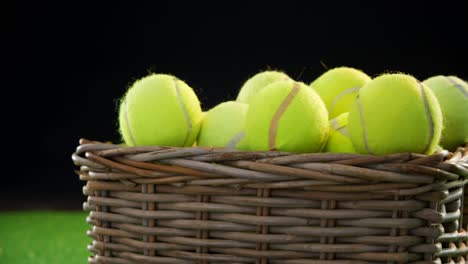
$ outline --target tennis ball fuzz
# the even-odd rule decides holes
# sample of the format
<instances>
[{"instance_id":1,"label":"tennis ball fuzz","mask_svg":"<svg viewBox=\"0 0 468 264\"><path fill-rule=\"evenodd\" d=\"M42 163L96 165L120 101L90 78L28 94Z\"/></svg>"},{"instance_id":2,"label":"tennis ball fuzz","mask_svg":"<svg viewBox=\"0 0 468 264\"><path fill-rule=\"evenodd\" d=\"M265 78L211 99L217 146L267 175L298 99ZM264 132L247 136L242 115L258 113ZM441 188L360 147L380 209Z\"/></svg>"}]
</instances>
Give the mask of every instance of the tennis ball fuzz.
<instances>
[{"instance_id":1,"label":"tennis ball fuzz","mask_svg":"<svg viewBox=\"0 0 468 264\"><path fill-rule=\"evenodd\" d=\"M359 153L366 153L379 155L384 154L407 152L432 154L440 139L442 128L442 113L438 102L431 90L412 76L399 73L397 74L384 74L372 80L359 90L358 96L350 109L348 127L352 143Z\"/></svg>"},{"instance_id":2,"label":"tennis ball fuzz","mask_svg":"<svg viewBox=\"0 0 468 264\"><path fill-rule=\"evenodd\" d=\"M265 87L274 82L281 80L285 80L290 79L289 76L282 72L278 71L263 71L253 76L245 82L241 88L236 101L244 103L249 103L255 95Z\"/></svg>"},{"instance_id":3,"label":"tennis ball fuzz","mask_svg":"<svg viewBox=\"0 0 468 264\"><path fill-rule=\"evenodd\" d=\"M319 152L326 142L329 132L328 117L328 113L323 102L317 94L309 87L302 83L289 80L275 82L261 90L252 100L249 106L245 123L246 143L248 149L257 151L274 150L293 152Z\"/></svg>"},{"instance_id":4,"label":"tennis ball fuzz","mask_svg":"<svg viewBox=\"0 0 468 264\"><path fill-rule=\"evenodd\" d=\"M357 69L349 67L339 67L328 70L309 85L320 95L326 106L331 119L336 117L342 113L348 112L350 107L356 96L359 89L371 80L369 76L363 72Z\"/></svg>"},{"instance_id":5,"label":"tennis ball fuzz","mask_svg":"<svg viewBox=\"0 0 468 264\"><path fill-rule=\"evenodd\" d=\"M324 152L345 153L356 153L356 152L349 137L349 133L347 128L348 120L348 113L342 113L337 117L331 120L330 121L330 133Z\"/></svg>"},{"instance_id":6,"label":"tennis ball fuzz","mask_svg":"<svg viewBox=\"0 0 468 264\"><path fill-rule=\"evenodd\" d=\"M171 75L161 74L152 74L137 81L130 87L121 103L119 113L119 124L120 132L126 144L130 146L152 145L169 146L192 146L198 134L200 126L202 113L199 100L193 90L184 82Z\"/></svg>"},{"instance_id":7,"label":"tennis ball fuzz","mask_svg":"<svg viewBox=\"0 0 468 264\"><path fill-rule=\"evenodd\" d=\"M237 145L245 136L244 127L245 119L249 105L243 103L232 101L228 101L218 105L208 111L202 121L198 139L198 146L224 147L230 149L235 149Z\"/></svg>"},{"instance_id":8,"label":"tennis ball fuzz","mask_svg":"<svg viewBox=\"0 0 468 264\"><path fill-rule=\"evenodd\" d=\"M440 145L444 148L453 151L457 148L468 142L468 84L461 79L455 76L444 76L440 75L429 78L423 82L426 86L430 88L437 98L440 105L443 117L443 127Z\"/></svg>"}]
</instances>

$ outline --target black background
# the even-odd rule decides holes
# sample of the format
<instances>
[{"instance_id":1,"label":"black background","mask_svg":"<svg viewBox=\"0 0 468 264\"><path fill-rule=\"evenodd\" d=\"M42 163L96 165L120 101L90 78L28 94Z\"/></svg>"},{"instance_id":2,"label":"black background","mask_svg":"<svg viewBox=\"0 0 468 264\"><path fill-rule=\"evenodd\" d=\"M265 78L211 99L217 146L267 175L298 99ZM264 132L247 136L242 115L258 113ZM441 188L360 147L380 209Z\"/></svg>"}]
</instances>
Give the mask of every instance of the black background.
<instances>
[{"instance_id":1,"label":"black background","mask_svg":"<svg viewBox=\"0 0 468 264\"><path fill-rule=\"evenodd\" d=\"M466 10L460 2L441 2L437 5L426 2L380 2L374 4L351 1L313 1L308 5L290 1L255 4L251 2L183 3L178 1L142 3L116 1L98 5L81 2L51 3L17 1L1 8L1 21L4 73L2 109L3 151L0 196L0 210L32 208L79 209L83 198L80 188L84 185L73 172L75 168L70 158L81 137L102 141L118 141L116 103L133 81L152 72L174 74L194 88L205 110L223 101L235 99L238 89L247 78L258 72L269 68L282 70L294 78L309 83L325 71L325 67L349 66L361 69L371 76L390 71L399 71L411 74L421 80L436 74L452 74L468 79L467 46L468 25Z\"/></svg>"}]
</instances>

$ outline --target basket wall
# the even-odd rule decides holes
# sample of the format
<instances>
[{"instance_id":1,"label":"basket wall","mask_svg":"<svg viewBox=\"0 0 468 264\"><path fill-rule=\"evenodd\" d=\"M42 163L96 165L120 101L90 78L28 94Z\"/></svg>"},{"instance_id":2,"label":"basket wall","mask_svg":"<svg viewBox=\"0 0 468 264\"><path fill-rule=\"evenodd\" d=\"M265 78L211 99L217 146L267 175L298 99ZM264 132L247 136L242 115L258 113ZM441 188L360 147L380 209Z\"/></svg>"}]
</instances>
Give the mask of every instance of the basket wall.
<instances>
[{"instance_id":1,"label":"basket wall","mask_svg":"<svg viewBox=\"0 0 468 264\"><path fill-rule=\"evenodd\" d=\"M89 197L83 207L90 212L88 219L93 228L87 233L95 241L88 247L92 254L88 263L269 263L302 264L331 263L464 263L468 253L466 245L468 237L462 226L463 220L464 188L467 182L468 172L464 166L468 155L462 148L455 154L444 151L431 156L407 153L384 156L321 153L296 155L278 152L237 152L215 149L193 148L125 147L82 140L73 158L79 169L80 179L87 182L83 192Z\"/></svg>"}]
</instances>

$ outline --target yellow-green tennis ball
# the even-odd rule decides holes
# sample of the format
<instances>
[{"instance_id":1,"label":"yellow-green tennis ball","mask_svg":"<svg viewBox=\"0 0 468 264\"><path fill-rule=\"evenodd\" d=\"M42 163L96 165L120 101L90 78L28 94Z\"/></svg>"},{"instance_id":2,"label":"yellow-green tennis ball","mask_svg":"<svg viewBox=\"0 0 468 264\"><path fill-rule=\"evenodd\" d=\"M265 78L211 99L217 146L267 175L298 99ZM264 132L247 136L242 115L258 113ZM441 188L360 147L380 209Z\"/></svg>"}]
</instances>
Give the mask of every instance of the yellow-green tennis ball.
<instances>
[{"instance_id":1,"label":"yellow-green tennis ball","mask_svg":"<svg viewBox=\"0 0 468 264\"><path fill-rule=\"evenodd\" d=\"M249 145L248 147L246 140L246 137L244 136L235 147L237 150L244 151L250 151Z\"/></svg>"},{"instance_id":2,"label":"yellow-green tennis ball","mask_svg":"<svg viewBox=\"0 0 468 264\"><path fill-rule=\"evenodd\" d=\"M355 101L351 107L349 114L348 127L351 140L356 150L361 153L378 154L385 154L407 152L432 154L440 139L442 127L442 113L438 102L431 90L412 76L398 73L399 74L384 74L374 79L361 88Z\"/></svg>"},{"instance_id":3,"label":"yellow-green tennis ball","mask_svg":"<svg viewBox=\"0 0 468 264\"><path fill-rule=\"evenodd\" d=\"M244 127L245 119L248 108L248 105L243 103L232 101L225 102L218 105L208 111L202 121L200 131L198 138L198 146L224 147L230 149L235 149L237 145L245 136Z\"/></svg>"},{"instance_id":4,"label":"yellow-green tennis ball","mask_svg":"<svg viewBox=\"0 0 468 264\"><path fill-rule=\"evenodd\" d=\"M324 152L345 153L356 153L356 152L349 137L349 134L347 126L348 122L348 113L342 113L337 117L331 120L330 121L330 133Z\"/></svg>"},{"instance_id":5,"label":"yellow-green tennis ball","mask_svg":"<svg viewBox=\"0 0 468 264\"><path fill-rule=\"evenodd\" d=\"M130 87L123 100L120 106L119 119L120 132L126 144L132 146L149 145L172 146L192 146L198 134L201 121L201 109L199 100L193 90L184 82L171 75L159 74L152 74L137 81Z\"/></svg>"},{"instance_id":6,"label":"yellow-green tennis ball","mask_svg":"<svg viewBox=\"0 0 468 264\"><path fill-rule=\"evenodd\" d=\"M349 67L338 67L329 70L323 74L310 84L320 96L325 103L331 119L336 117L342 113L349 112L349 109L357 94L359 89L371 80L369 76L363 72L357 69Z\"/></svg>"},{"instance_id":7,"label":"yellow-green tennis ball","mask_svg":"<svg viewBox=\"0 0 468 264\"><path fill-rule=\"evenodd\" d=\"M200 120L200 127L203 120L207 113L206 111L202 111L200 117L201 122ZM194 147L198 146L198 143L197 138L192 145L192 147Z\"/></svg>"},{"instance_id":8,"label":"yellow-green tennis ball","mask_svg":"<svg viewBox=\"0 0 468 264\"><path fill-rule=\"evenodd\" d=\"M277 81L282 80L290 79L289 76L282 72L278 71L264 71L255 75L246 81L241 88L236 101L244 103L249 103L255 95L265 87L272 83Z\"/></svg>"},{"instance_id":9,"label":"yellow-green tennis ball","mask_svg":"<svg viewBox=\"0 0 468 264\"><path fill-rule=\"evenodd\" d=\"M252 99L247 114L245 126L246 136L246 144L249 150L261 151L274 150L293 152L319 152L326 142L329 132L328 113L323 102L314 90L302 83L288 80L274 82L263 89Z\"/></svg>"},{"instance_id":10,"label":"yellow-green tennis ball","mask_svg":"<svg viewBox=\"0 0 468 264\"><path fill-rule=\"evenodd\" d=\"M443 127L440 145L446 149L453 151L457 148L468 142L468 84L461 79L455 76L446 76L439 75L430 78L422 82L431 89L437 98L442 110L443 120Z\"/></svg>"}]
</instances>

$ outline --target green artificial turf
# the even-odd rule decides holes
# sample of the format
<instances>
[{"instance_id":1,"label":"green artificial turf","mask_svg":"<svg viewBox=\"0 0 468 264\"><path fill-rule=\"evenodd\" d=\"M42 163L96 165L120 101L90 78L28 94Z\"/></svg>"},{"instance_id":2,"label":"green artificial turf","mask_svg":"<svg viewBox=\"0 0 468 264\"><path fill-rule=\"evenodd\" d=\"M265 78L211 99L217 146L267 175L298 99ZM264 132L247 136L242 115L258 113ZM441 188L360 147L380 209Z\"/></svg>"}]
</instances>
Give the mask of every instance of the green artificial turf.
<instances>
[{"instance_id":1,"label":"green artificial turf","mask_svg":"<svg viewBox=\"0 0 468 264\"><path fill-rule=\"evenodd\" d=\"M87 245L91 242L90 238L86 236L86 232L91 226L85 222L87 214L82 212L65 212L43 211L38 211L34 212L0 212L0 264L59 264L72 264L77 263L82 264L87 263L87 259L90 254L87 250Z\"/></svg>"}]
</instances>

